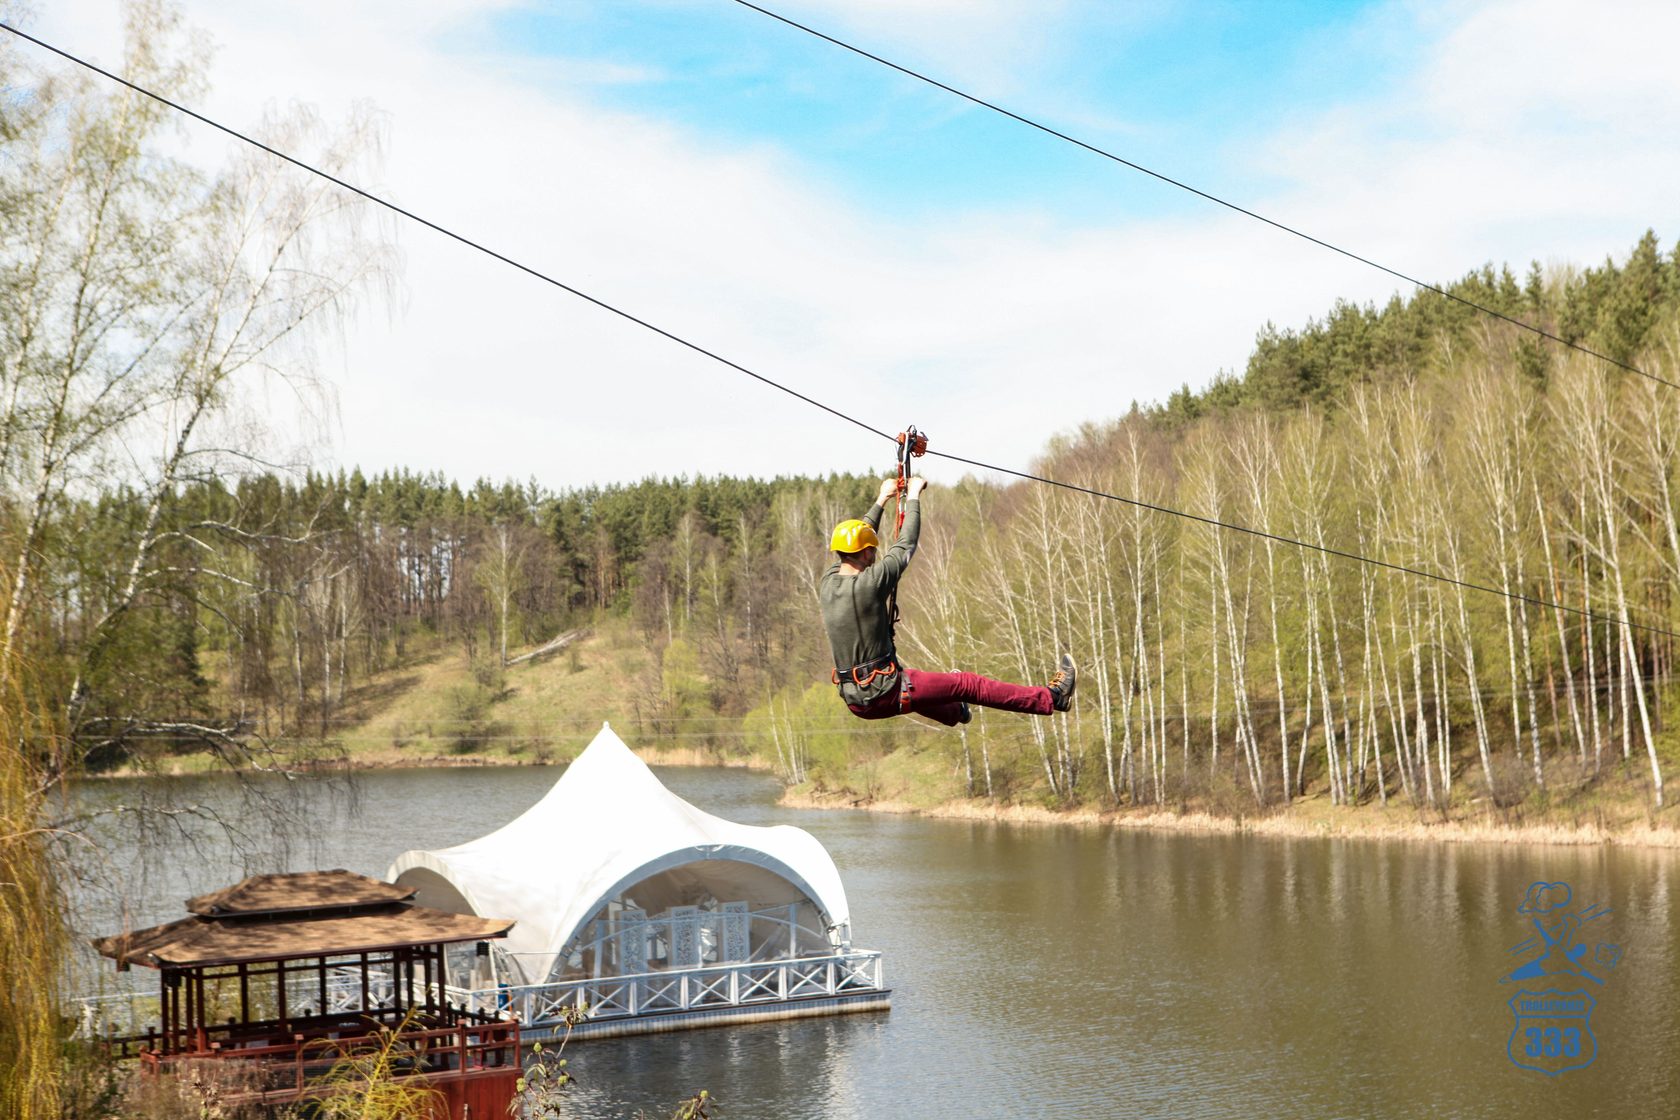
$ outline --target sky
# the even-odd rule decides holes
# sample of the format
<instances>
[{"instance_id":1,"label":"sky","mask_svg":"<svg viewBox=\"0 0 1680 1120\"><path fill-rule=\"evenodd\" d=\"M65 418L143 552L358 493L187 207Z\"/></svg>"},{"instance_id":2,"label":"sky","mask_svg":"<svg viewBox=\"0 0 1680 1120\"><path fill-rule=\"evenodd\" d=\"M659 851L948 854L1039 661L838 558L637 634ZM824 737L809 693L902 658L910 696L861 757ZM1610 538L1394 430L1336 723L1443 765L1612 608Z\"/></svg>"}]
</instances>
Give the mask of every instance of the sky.
<instances>
[{"instance_id":1,"label":"sky","mask_svg":"<svg viewBox=\"0 0 1680 1120\"><path fill-rule=\"evenodd\" d=\"M384 137L367 189L674 334L889 433L914 423L940 451L1025 469L1052 438L1242 367L1263 324L1298 327L1340 299L1381 302L1410 289L1385 275L975 106L726 0L184 0L183 16L213 47L208 86L193 107L235 128L252 128L273 108L305 103L331 122L371 105ZM1622 257L1648 227L1669 247L1680 234L1680 72L1666 46L1680 39L1680 5L1551 2L1085 3L1062 0L779 0L764 6L1164 174L1416 276L1445 282L1487 262L1589 264ZM535 481L551 490L664 476L892 472L892 446L874 435L416 225L393 224L402 269L390 298L368 298L343 332L320 338L313 360L337 398L314 453L318 465ZM21 21L30 32L104 65L120 63L122 8L111 0L51 0ZM190 158L216 166L230 142L184 126ZM953 482L965 468L926 460L933 482Z\"/></svg>"}]
</instances>

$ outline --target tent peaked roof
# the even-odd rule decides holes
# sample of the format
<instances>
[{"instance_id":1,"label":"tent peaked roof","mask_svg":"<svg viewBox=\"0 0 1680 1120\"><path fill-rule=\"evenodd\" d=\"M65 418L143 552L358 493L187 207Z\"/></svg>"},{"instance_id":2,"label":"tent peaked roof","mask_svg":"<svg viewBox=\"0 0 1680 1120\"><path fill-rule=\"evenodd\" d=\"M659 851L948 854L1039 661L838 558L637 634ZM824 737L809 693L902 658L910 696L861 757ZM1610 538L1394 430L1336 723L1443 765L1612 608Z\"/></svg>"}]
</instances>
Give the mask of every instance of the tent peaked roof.
<instances>
[{"instance_id":1,"label":"tent peaked roof","mask_svg":"<svg viewBox=\"0 0 1680 1120\"><path fill-rule=\"evenodd\" d=\"M428 892L429 875L441 878L473 914L511 914L518 920L505 945L533 983L545 980L555 961L607 901L650 875L701 860L732 860L768 869L795 886L816 905L829 927L847 927L850 913L837 869L822 844L804 830L789 826L747 826L706 813L671 792L605 723L600 732L544 796L521 816L483 837L446 849L405 852L392 864L386 878L420 889L420 899L437 904L444 892Z\"/></svg>"}]
</instances>

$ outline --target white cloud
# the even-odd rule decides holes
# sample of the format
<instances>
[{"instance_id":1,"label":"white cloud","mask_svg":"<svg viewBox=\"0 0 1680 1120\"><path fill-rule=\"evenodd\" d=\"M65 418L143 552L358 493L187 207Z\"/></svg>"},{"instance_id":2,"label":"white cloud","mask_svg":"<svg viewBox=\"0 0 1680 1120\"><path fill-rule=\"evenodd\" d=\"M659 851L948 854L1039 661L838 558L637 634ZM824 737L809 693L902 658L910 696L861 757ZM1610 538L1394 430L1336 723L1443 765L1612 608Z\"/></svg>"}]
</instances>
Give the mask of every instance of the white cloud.
<instances>
[{"instance_id":1,"label":"white cloud","mask_svg":"<svg viewBox=\"0 0 1680 1120\"><path fill-rule=\"evenodd\" d=\"M1675 184L1680 181L1680 147L1674 121L1680 118L1680 71L1637 44L1671 42L1680 31L1680 10L1669 6L1581 6L1549 3L1493 3L1470 11L1454 5L1411 9L1421 25L1435 33L1418 67L1378 102L1338 106L1292 125L1251 150L1255 162L1293 185L1266 204L1319 235L1431 279L1449 279L1487 260L1509 260L1518 268L1532 258L1564 257L1589 264L1627 249L1648 224L1670 239L1680 233L1672 223Z\"/></svg>"},{"instance_id":2,"label":"white cloud","mask_svg":"<svg viewBox=\"0 0 1680 1120\"><path fill-rule=\"evenodd\" d=\"M963 213L940 226L910 226L861 210L769 147L737 147L532 83L534 61L489 52L479 3L438 2L232 7L202 2L188 10L221 43L207 112L236 124L252 122L265 102L303 94L330 118L367 99L389 114L388 158L379 188L413 210L890 432L911 421L932 433L935 448L1023 467L1051 435L1242 364L1260 323L1296 324L1343 296L1383 299L1397 282L1216 208L1174 220L1080 229L1030 212ZM575 484L671 473L792 473L889 466L891 450L867 434L421 228L403 228L406 298L394 316L364 315L332 374L341 386L343 461ZM1256 204L1261 210L1430 278L1448 278L1489 257L1565 254L1590 261L1668 215L1680 146L1654 143L1680 86L1655 63L1632 66L1631 89L1605 93L1617 31L1572 34L1530 7L1490 6L1461 19L1422 9L1442 27L1426 64L1380 104L1327 108L1238 153L1232 181L1264 175L1291 185ZM1018 4L964 5L959 37L942 0L916 7L812 1L797 10L865 31L886 30L977 75L1035 31ZM65 46L115 53L115 8L106 0L64 0L40 24ZM1560 97L1594 128L1591 147L1546 129ZM1632 111L1635 103L1669 106L1655 122ZM1033 19L1048 26L1056 12L1035 6Z\"/></svg>"}]
</instances>

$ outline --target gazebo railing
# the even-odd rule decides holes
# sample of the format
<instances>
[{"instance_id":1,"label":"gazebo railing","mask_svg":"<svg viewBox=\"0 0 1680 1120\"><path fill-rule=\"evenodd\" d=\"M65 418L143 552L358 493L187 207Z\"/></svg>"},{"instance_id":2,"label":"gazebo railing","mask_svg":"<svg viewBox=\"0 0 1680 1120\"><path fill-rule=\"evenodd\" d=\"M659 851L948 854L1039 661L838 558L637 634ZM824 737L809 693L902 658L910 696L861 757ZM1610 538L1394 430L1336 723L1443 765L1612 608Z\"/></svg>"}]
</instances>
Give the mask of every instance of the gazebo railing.
<instances>
[{"instance_id":1,"label":"gazebo railing","mask_svg":"<svg viewBox=\"0 0 1680 1120\"><path fill-rule=\"evenodd\" d=\"M327 968L326 1005L319 1008L319 984L312 978L289 979L287 1005L298 1015L324 1014L328 1015L390 1009L396 1007L396 981L389 973L378 969L369 969L368 1000L364 1006L361 975L355 968L333 964ZM157 988L79 997L74 1001L78 1009L76 1037L92 1040L137 1035L160 1022L161 1000Z\"/></svg>"},{"instance_id":2,"label":"gazebo railing","mask_svg":"<svg viewBox=\"0 0 1680 1120\"><path fill-rule=\"evenodd\" d=\"M139 1054L143 1067L156 1072L207 1060L237 1058L248 1073L249 1087L235 1096L270 1102L300 1099L314 1091L315 1083L343 1058L388 1044L384 1038L364 1032L368 1024L328 1030L324 1024L308 1031L280 1032L217 1040L204 1050L167 1055L145 1052ZM477 1075L517 1072L521 1064L519 1026L515 1023L482 1020L468 1016L453 1022L416 1023L395 1031L391 1070L393 1077L417 1077L424 1080L456 1080Z\"/></svg>"}]
</instances>

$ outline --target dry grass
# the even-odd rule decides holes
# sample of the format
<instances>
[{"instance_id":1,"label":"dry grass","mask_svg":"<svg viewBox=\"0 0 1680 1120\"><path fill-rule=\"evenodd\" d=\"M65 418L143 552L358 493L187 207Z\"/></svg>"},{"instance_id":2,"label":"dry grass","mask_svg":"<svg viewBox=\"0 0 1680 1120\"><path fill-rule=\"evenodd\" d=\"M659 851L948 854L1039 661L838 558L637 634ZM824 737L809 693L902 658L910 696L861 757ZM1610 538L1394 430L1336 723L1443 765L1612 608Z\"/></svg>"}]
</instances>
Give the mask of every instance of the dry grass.
<instances>
[{"instance_id":1,"label":"dry grass","mask_svg":"<svg viewBox=\"0 0 1680 1120\"><path fill-rule=\"evenodd\" d=\"M648 670L648 652L611 632L597 633L555 656L514 666L499 674L476 673L466 657L454 648L375 679L353 694L331 736L354 767L560 763L574 757L607 720L630 738L637 723L634 690L626 684Z\"/></svg>"},{"instance_id":2,"label":"dry grass","mask_svg":"<svg viewBox=\"0 0 1680 1120\"><path fill-rule=\"evenodd\" d=\"M774 770L774 763L755 756L731 755L721 758L716 752L700 747L640 747L632 740L629 744L637 756L650 765L657 766L700 766L765 771Z\"/></svg>"},{"instance_id":3,"label":"dry grass","mask_svg":"<svg viewBox=\"0 0 1680 1120\"><path fill-rule=\"evenodd\" d=\"M651 687L653 664L649 650L622 624L607 623L562 652L500 671L475 668L456 647L446 648L376 677L354 690L335 720L330 743L342 752L336 764L359 768L539 765L567 762L577 755L607 721L649 764L770 768L764 761L719 748L721 743L733 747L740 721L701 713L677 725L676 732L652 730L654 714L642 695Z\"/></svg>"},{"instance_id":4,"label":"dry grass","mask_svg":"<svg viewBox=\"0 0 1680 1120\"><path fill-rule=\"evenodd\" d=\"M863 800L850 793L820 793L803 787L786 790L781 800L784 805L807 808L858 808L876 812L917 814L940 818L993 821L1021 825L1067 825L1207 834L1235 834L1290 838L1343 838L1458 843L1609 845L1665 849L1680 848L1680 830L1630 820L1613 826L1593 822L1576 825L1553 823L1511 823L1469 816L1463 819L1422 819L1414 810L1365 806L1357 809L1326 811L1309 803L1262 815L1226 816L1195 809L1175 813L1151 807L1115 810L1080 807L1061 809L963 799L927 806L895 799Z\"/></svg>"}]
</instances>

